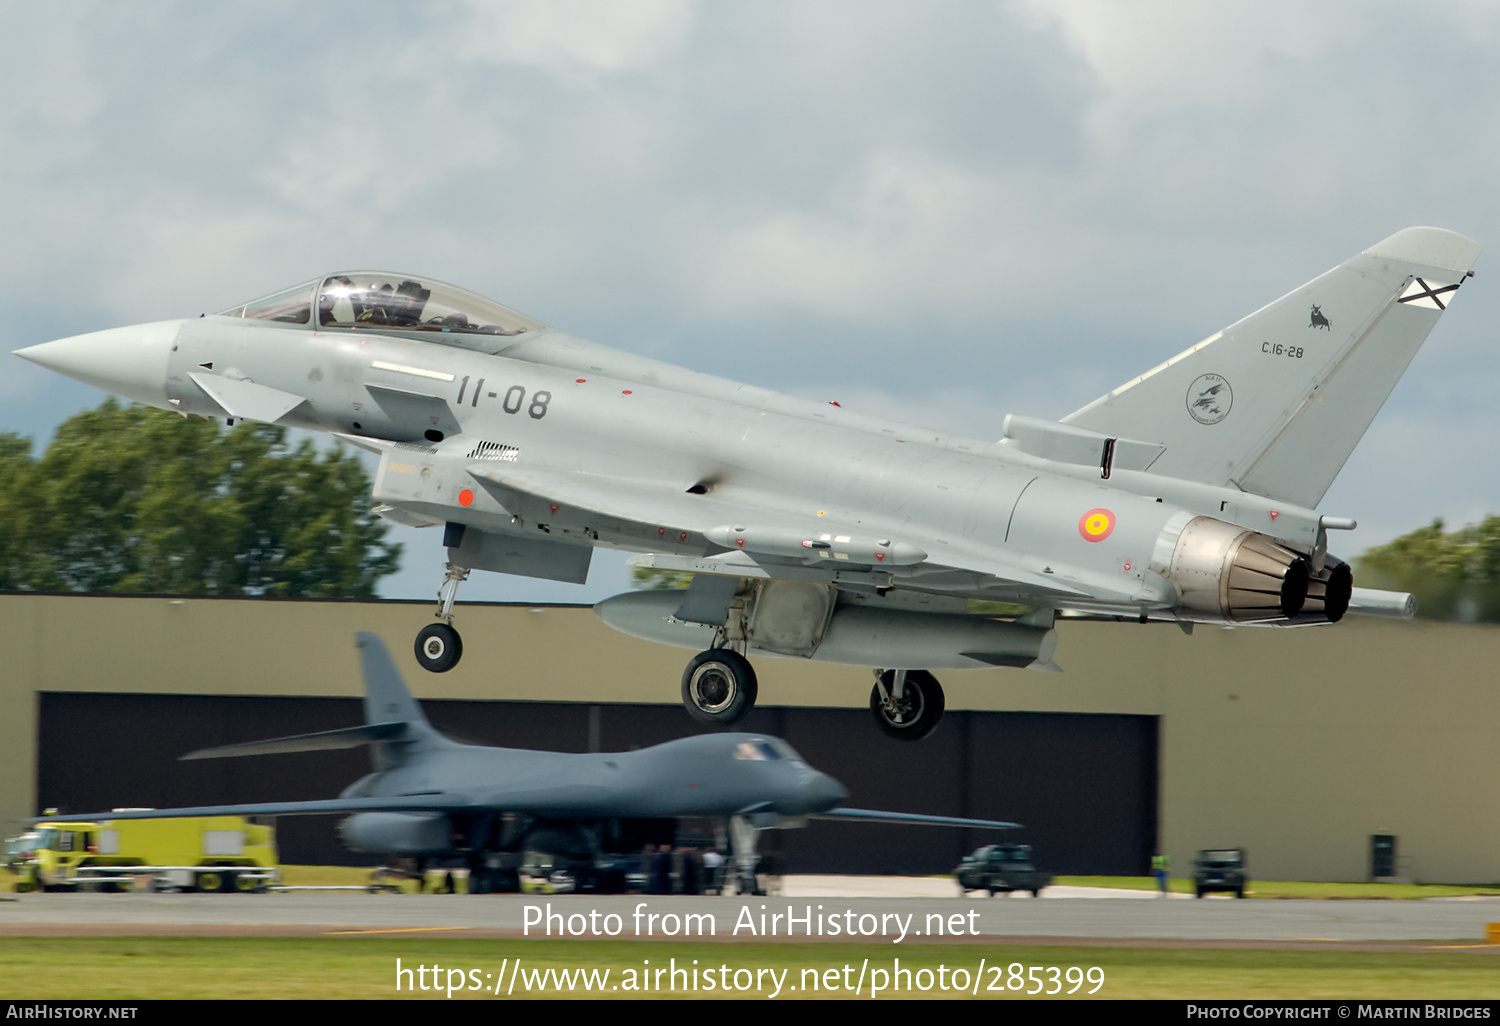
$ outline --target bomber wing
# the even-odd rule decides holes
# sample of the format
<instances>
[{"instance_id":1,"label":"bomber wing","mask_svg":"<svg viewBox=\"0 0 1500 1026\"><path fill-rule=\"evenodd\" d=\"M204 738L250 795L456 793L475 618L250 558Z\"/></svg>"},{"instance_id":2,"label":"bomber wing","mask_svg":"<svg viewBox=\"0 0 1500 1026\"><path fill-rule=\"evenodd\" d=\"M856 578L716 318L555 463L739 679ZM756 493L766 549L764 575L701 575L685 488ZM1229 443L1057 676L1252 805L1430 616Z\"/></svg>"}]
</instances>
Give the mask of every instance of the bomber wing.
<instances>
[{"instance_id":1,"label":"bomber wing","mask_svg":"<svg viewBox=\"0 0 1500 1026\"><path fill-rule=\"evenodd\" d=\"M71 814L28 818L26 822L32 823L196 817L232 815L249 816L310 815L386 811L445 811L470 810L476 807L471 796L458 793L431 793L431 794L284 802L250 803L164 809L138 809Z\"/></svg>"},{"instance_id":2,"label":"bomber wing","mask_svg":"<svg viewBox=\"0 0 1500 1026\"><path fill-rule=\"evenodd\" d=\"M520 812L542 817L592 816L606 814L611 799L619 800L617 793L598 785L561 782L487 790L480 789L377 797L347 797L323 800L253 803L161 809L92 812L33 818L29 822L40 823L58 821L173 818L228 815L261 816L342 814L364 812Z\"/></svg>"},{"instance_id":3,"label":"bomber wing","mask_svg":"<svg viewBox=\"0 0 1500 1026\"><path fill-rule=\"evenodd\" d=\"M839 821L899 823L981 829L1017 829L1023 827L1020 823L967 818L846 808L836 808L822 813L812 815L806 818Z\"/></svg>"}]
</instances>

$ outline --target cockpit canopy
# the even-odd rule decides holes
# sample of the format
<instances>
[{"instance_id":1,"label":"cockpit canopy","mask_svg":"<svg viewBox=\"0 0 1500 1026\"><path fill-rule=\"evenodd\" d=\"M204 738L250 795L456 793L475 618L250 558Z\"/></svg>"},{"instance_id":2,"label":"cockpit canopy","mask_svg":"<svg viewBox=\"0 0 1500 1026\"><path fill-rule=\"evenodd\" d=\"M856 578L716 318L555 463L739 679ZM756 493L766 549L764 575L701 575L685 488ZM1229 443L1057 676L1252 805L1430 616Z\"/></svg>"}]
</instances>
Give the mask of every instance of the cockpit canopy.
<instances>
[{"instance_id":1,"label":"cockpit canopy","mask_svg":"<svg viewBox=\"0 0 1500 1026\"><path fill-rule=\"evenodd\" d=\"M460 288L432 280L416 280L404 275L379 272L348 272L312 280L222 312L224 316L301 325L311 325L315 309L317 329L371 330L386 333L420 332L449 336L513 336L542 329L544 325L508 308ZM433 339L474 348L492 348L481 340L446 337Z\"/></svg>"},{"instance_id":2,"label":"cockpit canopy","mask_svg":"<svg viewBox=\"0 0 1500 1026\"><path fill-rule=\"evenodd\" d=\"M737 744L734 750L734 758L738 760L763 761L775 761L784 758L800 762L800 757L786 742L773 738L754 738Z\"/></svg>"}]
</instances>

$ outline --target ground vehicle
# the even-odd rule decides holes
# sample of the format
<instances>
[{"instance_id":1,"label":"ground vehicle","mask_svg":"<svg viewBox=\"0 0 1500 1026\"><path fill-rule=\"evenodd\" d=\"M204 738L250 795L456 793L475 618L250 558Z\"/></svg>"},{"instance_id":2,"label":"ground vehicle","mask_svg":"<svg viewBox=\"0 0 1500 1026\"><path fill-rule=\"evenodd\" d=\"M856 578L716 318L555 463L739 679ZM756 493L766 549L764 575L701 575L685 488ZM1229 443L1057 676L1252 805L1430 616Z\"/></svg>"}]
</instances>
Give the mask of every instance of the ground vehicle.
<instances>
[{"instance_id":1,"label":"ground vehicle","mask_svg":"<svg viewBox=\"0 0 1500 1026\"><path fill-rule=\"evenodd\" d=\"M19 873L22 866L30 861L35 850L39 836L36 831L29 831L21 835L6 840L4 867L10 871Z\"/></svg>"},{"instance_id":2,"label":"ground vehicle","mask_svg":"<svg viewBox=\"0 0 1500 1026\"><path fill-rule=\"evenodd\" d=\"M986 890L991 895L1016 891L1030 891L1033 897L1052 882L1051 874L1040 872L1033 867L1030 845L1009 843L984 846L965 858L955 872L961 891Z\"/></svg>"},{"instance_id":3,"label":"ground vehicle","mask_svg":"<svg viewBox=\"0 0 1500 1026\"><path fill-rule=\"evenodd\" d=\"M39 829L36 849L20 869L17 891L95 889L113 891L132 888L137 877L149 877L154 888L193 891L247 892L261 890L279 877L273 828L250 823L242 816L47 823Z\"/></svg>"},{"instance_id":4,"label":"ground vehicle","mask_svg":"<svg viewBox=\"0 0 1500 1026\"><path fill-rule=\"evenodd\" d=\"M1195 894L1199 898L1210 892L1234 892L1237 898L1242 898L1249 882L1245 867L1244 849L1235 848L1231 849L1203 849L1194 861Z\"/></svg>"}]
</instances>

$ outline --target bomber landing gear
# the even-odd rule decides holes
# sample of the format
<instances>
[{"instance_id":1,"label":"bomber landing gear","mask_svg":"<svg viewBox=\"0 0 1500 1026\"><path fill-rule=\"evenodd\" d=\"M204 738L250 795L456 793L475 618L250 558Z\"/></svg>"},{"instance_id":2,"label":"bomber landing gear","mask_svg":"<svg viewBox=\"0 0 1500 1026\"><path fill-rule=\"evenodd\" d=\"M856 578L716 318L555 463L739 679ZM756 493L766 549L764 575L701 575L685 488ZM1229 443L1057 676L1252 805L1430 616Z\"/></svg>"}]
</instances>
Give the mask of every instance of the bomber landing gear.
<instances>
[{"instance_id":1,"label":"bomber landing gear","mask_svg":"<svg viewBox=\"0 0 1500 1026\"><path fill-rule=\"evenodd\" d=\"M916 741L925 738L936 728L944 713L944 694L940 684L930 672L923 670L886 670L878 675L870 696L870 708L878 726L887 736L904 741Z\"/></svg>"},{"instance_id":2,"label":"bomber landing gear","mask_svg":"<svg viewBox=\"0 0 1500 1026\"><path fill-rule=\"evenodd\" d=\"M752 666L742 655L729 649L715 648L703 652L690 661L682 677L682 700L689 714L700 722L717 725L728 725L739 721L753 708L758 690L756 676Z\"/></svg>"},{"instance_id":3,"label":"bomber landing gear","mask_svg":"<svg viewBox=\"0 0 1500 1026\"><path fill-rule=\"evenodd\" d=\"M415 656L420 666L429 672L440 673L448 671L458 664L462 656L462 643L460 635L452 625L452 611L458 585L468 577L469 569L450 563L446 567L446 574L439 592L440 606L437 615L441 622L428 625L418 633L415 643Z\"/></svg>"}]
</instances>

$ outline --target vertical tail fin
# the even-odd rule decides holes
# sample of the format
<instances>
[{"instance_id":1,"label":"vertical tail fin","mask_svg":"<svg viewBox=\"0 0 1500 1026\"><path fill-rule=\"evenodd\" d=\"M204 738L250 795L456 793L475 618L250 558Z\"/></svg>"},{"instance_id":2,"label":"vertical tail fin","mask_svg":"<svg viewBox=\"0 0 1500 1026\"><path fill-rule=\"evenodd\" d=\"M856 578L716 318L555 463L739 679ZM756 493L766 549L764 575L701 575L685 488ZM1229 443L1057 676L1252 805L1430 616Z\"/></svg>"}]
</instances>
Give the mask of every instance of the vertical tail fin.
<instances>
[{"instance_id":1,"label":"vertical tail fin","mask_svg":"<svg viewBox=\"0 0 1500 1026\"><path fill-rule=\"evenodd\" d=\"M403 723L406 729L398 739L374 741L371 745L372 762L377 770L386 769L399 762L410 751L446 746L452 743L432 728L420 706L412 696L382 640L372 632L360 631L356 636L365 686L364 710L367 724Z\"/></svg>"},{"instance_id":2,"label":"vertical tail fin","mask_svg":"<svg viewBox=\"0 0 1500 1026\"><path fill-rule=\"evenodd\" d=\"M1220 486L1229 485L1310 508L1317 505L1469 271L1482 247L1453 231L1420 227L1400 231L1323 275L1063 419L1065 423L1106 434L1164 444L1166 450L1150 465L1150 473Z\"/></svg>"},{"instance_id":3,"label":"vertical tail fin","mask_svg":"<svg viewBox=\"0 0 1500 1026\"><path fill-rule=\"evenodd\" d=\"M406 752L455 745L431 727L420 707L410 694L382 641L372 632L358 632L356 643L360 651L365 685L365 724L358 726L259 741L247 742L200 750L184 755L183 760L345 749L367 744L371 746L372 758L377 769L385 769L402 761Z\"/></svg>"},{"instance_id":4,"label":"vertical tail fin","mask_svg":"<svg viewBox=\"0 0 1500 1026\"><path fill-rule=\"evenodd\" d=\"M424 713L409 691L382 640L372 632L361 631L356 634L356 646L359 650L365 689L364 707L366 723L404 722L430 728Z\"/></svg>"}]
</instances>

